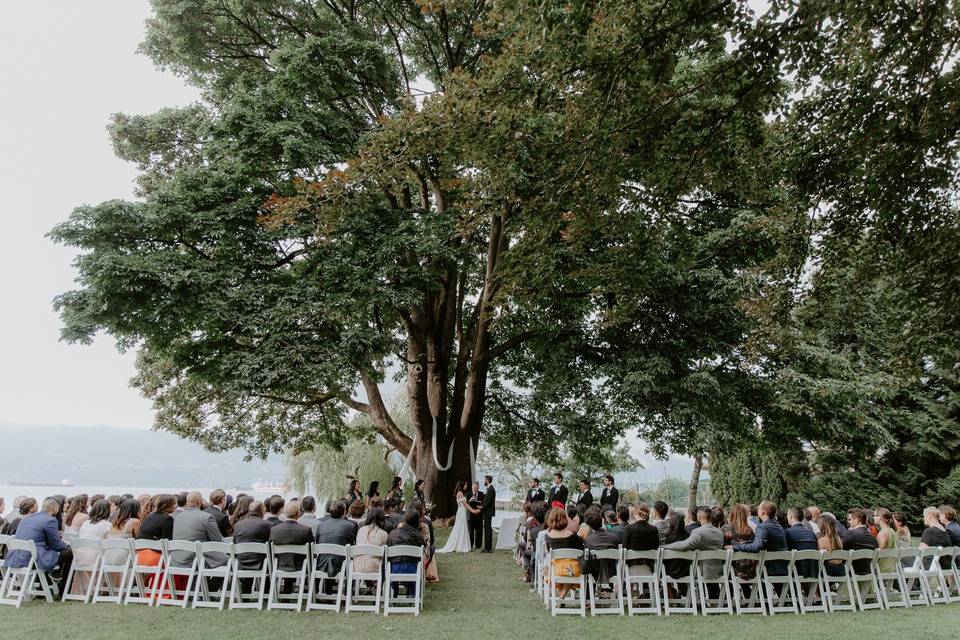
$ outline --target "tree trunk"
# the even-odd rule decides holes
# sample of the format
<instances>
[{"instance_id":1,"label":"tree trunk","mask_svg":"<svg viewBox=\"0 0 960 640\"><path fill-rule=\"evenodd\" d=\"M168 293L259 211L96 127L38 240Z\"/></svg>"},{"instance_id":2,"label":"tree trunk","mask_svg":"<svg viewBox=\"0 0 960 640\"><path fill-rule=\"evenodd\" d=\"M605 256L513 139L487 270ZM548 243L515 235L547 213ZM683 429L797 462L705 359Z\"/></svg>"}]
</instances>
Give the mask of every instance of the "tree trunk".
<instances>
[{"instance_id":1,"label":"tree trunk","mask_svg":"<svg viewBox=\"0 0 960 640\"><path fill-rule=\"evenodd\" d=\"M416 444L412 463L416 477L424 481L424 493L428 503L432 504L431 513L434 518L442 518L454 516L457 508L455 492L458 481L473 482L468 438L458 438L455 444L452 462L449 469L441 471L434 459L429 425L425 433L421 432ZM437 458L441 466L446 466L449 442L442 444L443 439L438 439Z\"/></svg>"},{"instance_id":2,"label":"tree trunk","mask_svg":"<svg viewBox=\"0 0 960 640\"><path fill-rule=\"evenodd\" d=\"M689 486L688 503L688 514L697 508L697 497L700 479L701 471L703 467L703 453L697 453L694 457L694 465Z\"/></svg>"}]
</instances>

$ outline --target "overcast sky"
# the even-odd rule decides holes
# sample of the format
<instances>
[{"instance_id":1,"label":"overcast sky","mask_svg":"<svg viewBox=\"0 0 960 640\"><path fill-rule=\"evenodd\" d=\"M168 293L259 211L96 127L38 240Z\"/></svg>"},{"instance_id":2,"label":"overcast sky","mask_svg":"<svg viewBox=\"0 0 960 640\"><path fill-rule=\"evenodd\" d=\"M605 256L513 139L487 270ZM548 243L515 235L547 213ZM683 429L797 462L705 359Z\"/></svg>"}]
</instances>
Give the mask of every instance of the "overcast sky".
<instances>
[{"instance_id":1,"label":"overcast sky","mask_svg":"<svg viewBox=\"0 0 960 640\"><path fill-rule=\"evenodd\" d=\"M151 405L127 384L134 371L132 354L120 355L106 336L90 347L59 342L60 321L52 309L52 297L73 287L72 251L51 243L43 235L68 216L73 207L119 197L131 198L135 167L114 158L105 127L111 112L150 113L164 106L187 104L198 94L175 76L156 71L149 59L135 53L149 9L147 0L33 0L22 2L0 1L0 38L5 50L0 66L0 193L2 197L3 223L0 240L0 423L35 424L98 424L146 428L152 424Z\"/></svg>"}]
</instances>

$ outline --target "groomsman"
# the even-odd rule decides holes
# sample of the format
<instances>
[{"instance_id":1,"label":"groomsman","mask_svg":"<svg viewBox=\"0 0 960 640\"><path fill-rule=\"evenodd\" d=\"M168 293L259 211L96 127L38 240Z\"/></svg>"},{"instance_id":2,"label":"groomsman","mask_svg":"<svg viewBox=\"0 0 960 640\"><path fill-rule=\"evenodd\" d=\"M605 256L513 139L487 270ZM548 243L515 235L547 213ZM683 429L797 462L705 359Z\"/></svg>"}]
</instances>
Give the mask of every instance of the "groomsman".
<instances>
[{"instance_id":1,"label":"groomsman","mask_svg":"<svg viewBox=\"0 0 960 640\"><path fill-rule=\"evenodd\" d=\"M539 478L531 478L528 483L529 489L527 493L525 502L528 503L543 502L545 499L545 495L543 491L540 487L540 483Z\"/></svg>"},{"instance_id":2,"label":"groomsman","mask_svg":"<svg viewBox=\"0 0 960 640\"><path fill-rule=\"evenodd\" d=\"M619 501L619 493L614 484L614 477L609 474L604 476L603 482L604 486L600 499L601 508L605 510L605 507L609 505L615 512Z\"/></svg>"},{"instance_id":3,"label":"groomsman","mask_svg":"<svg viewBox=\"0 0 960 640\"><path fill-rule=\"evenodd\" d=\"M553 482L547 502L552 506L554 502L558 502L565 507L568 497L568 489L562 484L563 480L562 473L554 473Z\"/></svg>"},{"instance_id":4,"label":"groomsman","mask_svg":"<svg viewBox=\"0 0 960 640\"><path fill-rule=\"evenodd\" d=\"M588 480L585 479L580 481L579 486L580 488L580 492L577 498L576 503L578 506L582 504L586 508L591 506L594 500L590 489Z\"/></svg>"},{"instance_id":5,"label":"groomsman","mask_svg":"<svg viewBox=\"0 0 960 640\"><path fill-rule=\"evenodd\" d=\"M469 534L472 547L476 549L480 549L483 541L483 520L481 510L483 505L484 495L480 490L479 482L474 481L472 485L472 490L467 497L469 506L473 509L478 510L478 513L469 512L468 521Z\"/></svg>"}]
</instances>

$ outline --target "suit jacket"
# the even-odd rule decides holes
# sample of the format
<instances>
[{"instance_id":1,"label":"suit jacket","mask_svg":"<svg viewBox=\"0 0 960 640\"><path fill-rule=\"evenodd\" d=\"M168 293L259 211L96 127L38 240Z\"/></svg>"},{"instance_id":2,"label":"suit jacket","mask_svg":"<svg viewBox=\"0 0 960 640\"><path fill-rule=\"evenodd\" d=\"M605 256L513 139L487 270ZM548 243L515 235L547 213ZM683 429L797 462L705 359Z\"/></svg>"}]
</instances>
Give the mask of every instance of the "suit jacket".
<instances>
[{"instance_id":1,"label":"suit jacket","mask_svg":"<svg viewBox=\"0 0 960 640\"><path fill-rule=\"evenodd\" d=\"M782 527L775 519L769 518L765 521L760 523L755 530L753 541L732 546L733 550L756 553L762 550L771 551L787 551L786 538ZM767 564L767 571L772 575L786 575L786 562L776 561Z\"/></svg>"},{"instance_id":2,"label":"suit jacket","mask_svg":"<svg viewBox=\"0 0 960 640\"><path fill-rule=\"evenodd\" d=\"M402 519L402 513L396 512L385 515L385 529L388 533L399 527L399 525Z\"/></svg>"},{"instance_id":3,"label":"suit jacket","mask_svg":"<svg viewBox=\"0 0 960 640\"><path fill-rule=\"evenodd\" d=\"M536 488L528 490L525 502L530 503L539 502L543 502L545 499L545 495L542 489L538 485Z\"/></svg>"},{"instance_id":4,"label":"suit jacket","mask_svg":"<svg viewBox=\"0 0 960 640\"><path fill-rule=\"evenodd\" d=\"M608 505L616 509L619 499L619 492L617 488L613 486L608 487L604 487L599 501L602 506Z\"/></svg>"},{"instance_id":5,"label":"suit jacket","mask_svg":"<svg viewBox=\"0 0 960 640\"><path fill-rule=\"evenodd\" d=\"M320 525L316 538L317 543L342 545L355 544L357 530L354 522L343 518L331 518ZM331 576L339 574L343 563L343 557L329 554L322 554L317 556L317 568Z\"/></svg>"},{"instance_id":6,"label":"suit jacket","mask_svg":"<svg viewBox=\"0 0 960 640\"><path fill-rule=\"evenodd\" d=\"M313 537L310 528L292 520L285 520L271 527L270 536L270 542L276 545L303 545L313 542ZM276 555L278 568L283 571L299 571L303 560L304 556L293 553L281 553Z\"/></svg>"},{"instance_id":7,"label":"suit jacket","mask_svg":"<svg viewBox=\"0 0 960 640\"><path fill-rule=\"evenodd\" d=\"M214 518L222 537L227 537L231 535L231 528L228 515L216 506L210 505L204 511L212 515Z\"/></svg>"},{"instance_id":8,"label":"suit jacket","mask_svg":"<svg viewBox=\"0 0 960 640\"><path fill-rule=\"evenodd\" d=\"M223 539L213 515L194 507L189 507L173 515L173 539L198 542L209 541L219 542ZM189 567L195 555L193 552L175 551L171 553L172 565L180 567ZM221 553L209 553L205 555L206 565L211 568L223 566L227 561L227 557Z\"/></svg>"},{"instance_id":9,"label":"suit jacket","mask_svg":"<svg viewBox=\"0 0 960 640\"><path fill-rule=\"evenodd\" d=\"M552 504L554 501L558 501L565 505L566 505L568 498L568 491L566 487L562 485L555 485L551 487L547 502Z\"/></svg>"},{"instance_id":10,"label":"suit jacket","mask_svg":"<svg viewBox=\"0 0 960 640\"><path fill-rule=\"evenodd\" d=\"M638 521L628 525L624 529L623 545L625 549L635 551L644 551L657 549L660 545L660 539L658 529L648 522ZM653 566L653 561L641 560L629 560L628 565L644 564L652 568Z\"/></svg>"},{"instance_id":11,"label":"suit jacket","mask_svg":"<svg viewBox=\"0 0 960 640\"><path fill-rule=\"evenodd\" d=\"M484 494L481 510L481 514L484 519L491 518L496 514L496 492L493 485L488 485Z\"/></svg>"},{"instance_id":12,"label":"suit jacket","mask_svg":"<svg viewBox=\"0 0 960 640\"><path fill-rule=\"evenodd\" d=\"M949 521L945 528L951 540L952 545L955 547L960 547L960 523Z\"/></svg>"},{"instance_id":13,"label":"suit jacket","mask_svg":"<svg viewBox=\"0 0 960 640\"><path fill-rule=\"evenodd\" d=\"M592 493L588 490L579 495L576 502L577 505L583 504L585 507L589 507L594 501Z\"/></svg>"},{"instance_id":14,"label":"suit jacket","mask_svg":"<svg viewBox=\"0 0 960 640\"><path fill-rule=\"evenodd\" d=\"M396 528L388 534L386 545L390 546L409 545L421 547L425 546L424 540L418 529L404 525ZM401 556L392 559L392 562L417 562L418 558Z\"/></svg>"},{"instance_id":15,"label":"suit jacket","mask_svg":"<svg viewBox=\"0 0 960 640\"><path fill-rule=\"evenodd\" d=\"M298 520L299 523L310 528L313 536L316 537L318 529L320 525L320 520L312 513L310 514L302 514Z\"/></svg>"},{"instance_id":16,"label":"suit jacket","mask_svg":"<svg viewBox=\"0 0 960 640\"><path fill-rule=\"evenodd\" d=\"M797 523L784 530L788 550L806 551L811 550L818 550L818 546L817 537L812 530L800 523ZM818 570L818 565L817 561L811 560L803 560L797 562L796 566L799 573L804 577L816 577Z\"/></svg>"},{"instance_id":17,"label":"suit jacket","mask_svg":"<svg viewBox=\"0 0 960 640\"><path fill-rule=\"evenodd\" d=\"M53 569L59 564L60 553L67 548L59 533L57 519L44 511L40 511L23 517L16 530L15 539L23 541L32 540L35 544L37 550L36 567L43 571L49 571ZM29 562L29 553L21 549L7 553L6 566L12 568L25 568Z\"/></svg>"},{"instance_id":18,"label":"suit jacket","mask_svg":"<svg viewBox=\"0 0 960 640\"><path fill-rule=\"evenodd\" d=\"M246 516L236 523L234 529L234 542L238 544L254 542L259 543L269 542L272 529L271 523L267 522L262 518L254 516ZM265 554L255 553L241 553L237 557L241 570L256 570L260 569L265 558Z\"/></svg>"},{"instance_id":19,"label":"suit jacket","mask_svg":"<svg viewBox=\"0 0 960 640\"><path fill-rule=\"evenodd\" d=\"M844 550L877 549L878 545L876 540L866 527L859 526L847 530L841 537ZM854 572L858 574L866 574L870 573L871 559L865 559L863 560L857 560L852 563Z\"/></svg>"},{"instance_id":20,"label":"suit jacket","mask_svg":"<svg viewBox=\"0 0 960 640\"><path fill-rule=\"evenodd\" d=\"M693 530L686 539L665 545L664 549L684 551L701 550L722 550L724 542L724 535L720 529L708 523L700 526ZM701 564L705 578L718 578L722 572L723 562L719 560L705 560Z\"/></svg>"}]
</instances>

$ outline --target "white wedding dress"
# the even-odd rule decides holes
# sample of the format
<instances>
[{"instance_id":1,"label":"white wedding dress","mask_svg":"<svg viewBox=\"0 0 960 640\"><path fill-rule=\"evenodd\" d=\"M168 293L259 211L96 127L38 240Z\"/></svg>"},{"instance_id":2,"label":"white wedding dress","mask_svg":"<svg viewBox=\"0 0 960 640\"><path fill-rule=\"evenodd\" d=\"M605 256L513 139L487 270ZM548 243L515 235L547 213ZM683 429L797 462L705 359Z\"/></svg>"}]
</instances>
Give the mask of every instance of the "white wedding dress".
<instances>
[{"instance_id":1,"label":"white wedding dress","mask_svg":"<svg viewBox=\"0 0 960 640\"><path fill-rule=\"evenodd\" d=\"M453 529L449 537L445 546L441 549L437 550L437 553L468 552L471 550L471 545L468 521L469 515L466 506L466 499L462 493L458 493L457 500L459 506L457 512Z\"/></svg>"}]
</instances>

